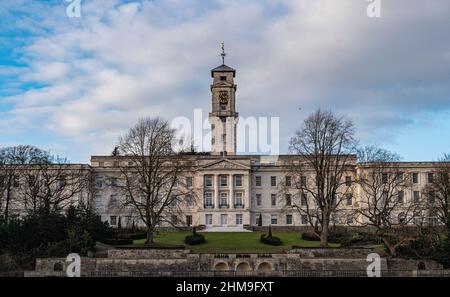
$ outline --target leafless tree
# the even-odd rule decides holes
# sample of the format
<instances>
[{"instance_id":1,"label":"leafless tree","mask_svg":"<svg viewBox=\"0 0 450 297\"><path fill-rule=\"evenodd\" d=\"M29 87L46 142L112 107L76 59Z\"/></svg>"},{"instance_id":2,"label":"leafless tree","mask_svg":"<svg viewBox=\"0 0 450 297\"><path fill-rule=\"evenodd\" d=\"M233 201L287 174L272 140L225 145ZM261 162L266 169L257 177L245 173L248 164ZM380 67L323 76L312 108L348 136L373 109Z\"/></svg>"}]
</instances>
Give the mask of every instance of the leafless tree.
<instances>
[{"instance_id":1,"label":"leafless tree","mask_svg":"<svg viewBox=\"0 0 450 297\"><path fill-rule=\"evenodd\" d=\"M327 247L331 216L337 213L350 192L351 188L346 185L345 177L352 172L352 164L354 165L356 142L354 138L354 126L351 121L343 117L338 117L331 113L319 109L305 119L303 126L290 141L290 152L301 156L299 163L292 162L287 165L286 174L292 178L292 186L297 190L295 194L300 195L299 199L293 199L291 203L293 208L297 210L300 214L308 217L308 221L320 238L320 245Z\"/></svg>"},{"instance_id":2,"label":"leafless tree","mask_svg":"<svg viewBox=\"0 0 450 297\"><path fill-rule=\"evenodd\" d=\"M450 154L445 154L443 158L440 159L436 169L431 174L432 181L430 183L430 176L428 179L429 182L423 192L425 198L426 210L428 211L428 215L431 219L436 218L438 223L443 224L445 227L447 238L450 238Z\"/></svg>"},{"instance_id":3,"label":"leafless tree","mask_svg":"<svg viewBox=\"0 0 450 297\"><path fill-rule=\"evenodd\" d=\"M399 162L400 156L387 150L373 146L368 146L358 149L359 165L364 169L359 172L357 181L360 186L360 196L359 206L355 210L355 218L358 224L362 226L368 226L374 228L392 255L396 254L396 248L409 239L408 235L401 235L400 228L405 226L412 221L420 210L421 205L420 201L414 201L413 196L410 201L406 201L405 191L411 187L411 179L410 175L403 172ZM393 230L397 230L395 236L392 235Z\"/></svg>"},{"instance_id":4,"label":"leafless tree","mask_svg":"<svg viewBox=\"0 0 450 297\"><path fill-rule=\"evenodd\" d=\"M160 118L143 118L123 136L119 140L118 150L120 157L119 165L121 178L116 186L127 198L126 204L133 205L140 218L145 225L147 230L146 244L154 244L154 233L157 227L164 223L175 225L180 222L183 208L193 202L194 195L193 186L188 180L192 175L192 163L189 159L174 151L173 146L176 140L175 131L171 129L167 121Z\"/></svg>"}]
</instances>

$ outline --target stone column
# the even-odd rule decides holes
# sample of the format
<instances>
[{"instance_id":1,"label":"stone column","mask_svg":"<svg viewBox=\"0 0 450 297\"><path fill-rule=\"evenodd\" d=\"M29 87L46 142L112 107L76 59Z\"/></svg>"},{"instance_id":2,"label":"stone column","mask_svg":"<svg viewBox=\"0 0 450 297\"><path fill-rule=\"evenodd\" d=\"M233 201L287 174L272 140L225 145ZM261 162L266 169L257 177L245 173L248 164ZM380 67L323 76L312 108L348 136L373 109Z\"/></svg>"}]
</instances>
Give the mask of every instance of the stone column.
<instances>
[{"instance_id":1,"label":"stone column","mask_svg":"<svg viewBox=\"0 0 450 297\"><path fill-rule=\"evenodd\" d=\"M229 191L230 189L229 202L230 208L234 208L234 176L235 175L231 174L229 176Z\"/></svg>"},{"instance_id":2,"label":"stone column","mask_svg":"<svg viewBox=\"0 0 450 297\"><path fill-rule=\"evenodd\" d=\"M220 200L219 193L219 189L220 183L219 179L220 179L218 174L215 174L214 177L213 186L214 184L214 197L216 197L212 200L216 202L214 204L216 209L217 207L218 209Z\"/></svg>"},{"instance_id":3,"label":"stone column","mask_svg":"<svg viewBox=\"0 0 450 297\"><path fill-rule=\"evenodd\" d=\"M251 189L251 183L250 176L249 174L245 174L243 180L245 181L247 188L247 189L244 193L243 201L244 201L245 208L250 209L251 207L251 194L252 196Z\"/></svg>"}]
</instances>

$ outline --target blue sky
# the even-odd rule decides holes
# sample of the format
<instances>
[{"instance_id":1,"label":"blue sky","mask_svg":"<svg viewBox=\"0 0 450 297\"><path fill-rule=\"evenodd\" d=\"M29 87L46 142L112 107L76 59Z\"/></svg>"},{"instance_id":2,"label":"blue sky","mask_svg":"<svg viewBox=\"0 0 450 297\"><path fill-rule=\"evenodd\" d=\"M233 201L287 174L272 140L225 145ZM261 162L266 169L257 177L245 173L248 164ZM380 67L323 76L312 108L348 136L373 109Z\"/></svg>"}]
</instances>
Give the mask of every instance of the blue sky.
<instances>
[{"instance_id":1,"label":"blue sky","mask_svg":"<svg viewBox=\"0 0 450 297\"><path fill-rule=\"evenodd\" d=\"M350 117L356 125L358 137L363 144L376 144L397 152L406 160L436 160L450 149L450 2L446 0L423 1L415 0L382 1L382 17L375 19L366 17L366 0L265 0L221 0L203 1L175 0L157 1L81 0L81 18L69 18L66 14L67 1L59 0L12 0L0 2L0 145L32 144L69 158L75 162L88 162L90 155L109 154L118 138L140 117L160 115L169 120L179 116L193 117L193 108L203 108L205 116L210 108L210 70L221 62L218 55L220 42L225 41L228 54L226 63L237 69L237 108L242 116L278 116L280 120L280 144L282 152L286 152L289 138L309 113L319 107Z\"/></svg>"}]
</instances>

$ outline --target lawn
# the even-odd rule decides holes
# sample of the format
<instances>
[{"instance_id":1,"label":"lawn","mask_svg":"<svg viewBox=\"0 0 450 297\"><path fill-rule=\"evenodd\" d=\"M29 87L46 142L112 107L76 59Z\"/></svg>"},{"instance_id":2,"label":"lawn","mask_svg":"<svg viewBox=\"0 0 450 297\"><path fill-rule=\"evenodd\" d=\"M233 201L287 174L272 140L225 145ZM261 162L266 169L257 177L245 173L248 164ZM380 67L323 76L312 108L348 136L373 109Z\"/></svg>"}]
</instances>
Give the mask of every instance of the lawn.
<instances>
[{"instance_id":1,"label":"lawn","mask_svg":"<svg viewBox=\"0 0 450 297\"><path fill-rule=\"evenodd\" d=\"M184 245L195 253L242 253L259 252L263 253L270 252L281 252L287 249L290 249L292 245L304 247L315 247L319 246L319 242L307 241L301 239L300 233L296 232L274 232L273 235L279 237L284 244L280 246L272 246L263 244L259 241L260 237L263 232L220 232L202 233L205 237L207 243L201 245L193 246L184 244L184 240L185 236L191 234L190 232L161 232L155 236L155 243L163 245ZM144 244L145 240L135 240L133 244L138 245ZM330 246L336 247L336 244L330 244Z\"/></svg>"}]
</instances>

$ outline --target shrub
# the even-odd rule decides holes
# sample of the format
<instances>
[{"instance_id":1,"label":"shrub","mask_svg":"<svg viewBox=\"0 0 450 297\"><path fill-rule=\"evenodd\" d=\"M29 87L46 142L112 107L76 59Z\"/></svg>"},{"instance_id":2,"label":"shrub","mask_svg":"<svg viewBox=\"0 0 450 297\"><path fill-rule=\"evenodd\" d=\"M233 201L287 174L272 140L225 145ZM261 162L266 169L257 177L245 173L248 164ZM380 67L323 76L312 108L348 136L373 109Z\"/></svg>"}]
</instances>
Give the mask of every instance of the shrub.
<instances>
[{"instance_id":1,"label":"shrub","mask_svg":"<svg viewBox=\"0 0 450 297\"><path fill-rule=\"evenodd\" d=\"M128 245L133 244L133 240L131 239L116 238L113 238L109 239L105 239L100 242L102 242L109 245Z\"/></svg>"},{"instance_id":2,"label":"shrub","mask_svg":"<svg viewBox=\"0 0 450 297\"><path fill-rule=\"evenodd\" d=\"M280 238L273 236L267 236L267 234L262 234L260 240L260 242L264 243L264 244L276 246L282 245L282 242Z\"/></svg>"},{"instance_id":3,"label":"shrub","mask_svg":"<svg viewBox=\"0 0 450 297\"><path fill-rule=\"evenodd\" d=\"M306 232L301 234L301 238L306 241L319 241L320 239L315 233L311 232Z\"/></svg>"},{"instance_id":4,"label":"shrub","mask_svg":"<svg viewBox=\"0 0 450 297\"><path fill-rule=\"evenodd\" d=\"M201 234L196 233L196 234L186 236L185 239L185 243L189 245L199 245L205 243L206 243L205 237Z\"/></svg>"}]
</instances>

